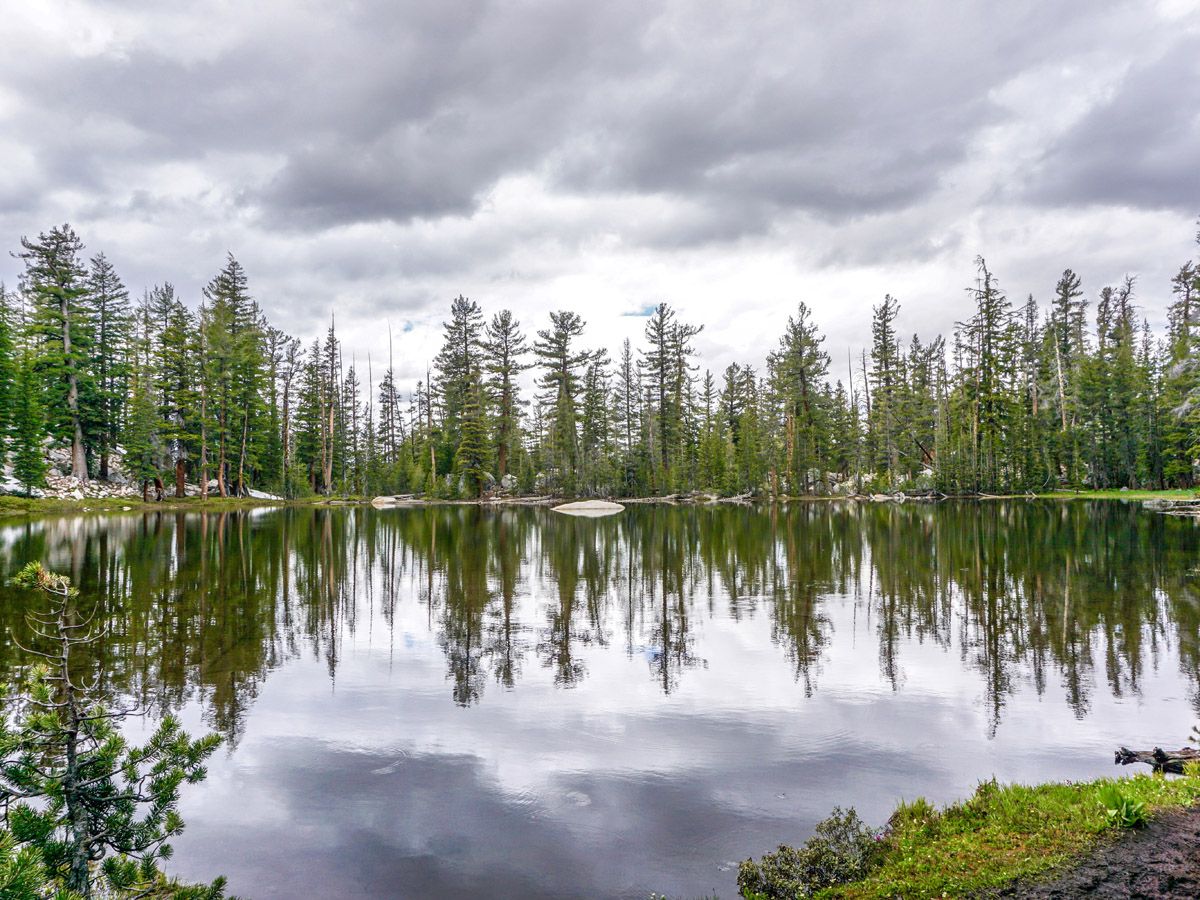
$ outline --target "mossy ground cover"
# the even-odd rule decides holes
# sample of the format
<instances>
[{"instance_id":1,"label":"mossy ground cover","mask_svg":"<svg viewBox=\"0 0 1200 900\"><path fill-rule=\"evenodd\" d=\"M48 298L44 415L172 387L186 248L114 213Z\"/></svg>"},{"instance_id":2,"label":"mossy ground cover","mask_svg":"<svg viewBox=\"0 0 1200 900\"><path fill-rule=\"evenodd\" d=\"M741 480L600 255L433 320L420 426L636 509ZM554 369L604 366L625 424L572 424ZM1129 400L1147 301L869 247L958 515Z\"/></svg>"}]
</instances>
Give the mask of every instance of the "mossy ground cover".
<instances>
[{"instance_id":1,"label":"mossy ground cover","mask_svg":"<svg viewBox=\"0 0 1200 900\"><path fill-rule=\"evenodd\" d=\"M1113 786L1129 804L1144 804L1148 816L1157 811L1191 805L1200 799L1200 774L1174 778L1146 775L1073 784L1007 785L985 782L970 799L939 810L922 800L899 806L881 840L886 844L879 865L862 881L821 890L812 896L824 898L926 898L969 895L1022 880L1044 878L1105 841L1119 839L1124 828L1110 813Z\"/></svg>"}]
</instances>

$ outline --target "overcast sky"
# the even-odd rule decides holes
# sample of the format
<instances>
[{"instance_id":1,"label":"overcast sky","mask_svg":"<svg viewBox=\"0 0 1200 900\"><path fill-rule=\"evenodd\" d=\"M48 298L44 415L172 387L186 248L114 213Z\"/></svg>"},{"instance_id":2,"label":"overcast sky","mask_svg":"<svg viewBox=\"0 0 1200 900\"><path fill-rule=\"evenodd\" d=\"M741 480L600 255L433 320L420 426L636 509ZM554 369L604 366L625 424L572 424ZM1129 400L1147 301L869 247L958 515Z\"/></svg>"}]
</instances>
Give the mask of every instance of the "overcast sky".
<instances>
[{"instance_id":1,"label":"overcast sky","mask_svg":"<svg viewBox=\"0 0 1200 900\"><path fill-rule=\"evenodd\" d=\"M933 334L966 317L974 256L983 254L1013 300L1047 299L1063 267L1075 268L1089 294L1129 273L1139 275L1140 303L1153 324L1163 321L1169 276L1194 253L1195 220L1200 211L1200 0L1048 3L1044 0L896 2L447 2L152 2L0 0L0 247L69 220L92 252L105 251L136 296L155 282L172 281L190 304L232 251L247 268L253 293L277 325L310 340L335 313L349 355L373 357L377 382L393 330L397 369L406 380L422 377L451 297L463 292L490 312L509 306L533 333L553 308L574 308L588 320L587 342L612 347L642 330L642 311L663 299L706 329L696 343L714 370L735 359L760 363L800 299L812 306L836 362L863 342L872 306L888 291L901 300L901 331ZM20 266L5 254L0 276L12 286Z\"/></svg>"}]
</instances>

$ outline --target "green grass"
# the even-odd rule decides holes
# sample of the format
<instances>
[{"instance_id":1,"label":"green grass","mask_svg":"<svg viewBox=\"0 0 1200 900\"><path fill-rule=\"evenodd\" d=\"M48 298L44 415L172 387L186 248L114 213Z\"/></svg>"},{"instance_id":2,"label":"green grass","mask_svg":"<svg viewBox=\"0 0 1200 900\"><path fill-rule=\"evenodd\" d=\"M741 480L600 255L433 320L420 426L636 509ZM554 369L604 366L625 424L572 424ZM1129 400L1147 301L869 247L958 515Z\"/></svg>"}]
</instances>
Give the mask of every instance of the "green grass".
<instances>
[{"instance_id":1,"label":"green grass","mask_svg":"<svg viewBox=\"0 0 1200 900\"><path fill-rule=\"evenodd\" d=\"M33 498L5 495L0 495L0 516L14 516L74 514L88 512L155 511L227 510L269 506L306 506L361 502L358 498L328 497L321 496L289 500L273 500L239 497L187 497L179 499L169 496L161 502L143 502L140 497L66 499L50 498Z\"/></svg>"},{"instance_id":2,"label":"green grass","mask_svg":"<svg viewBox=\"0 0 1200 900\"><path fill-rule=\"evenodd\" d=\"M922 800L900 806L892 817L884 862L866 880L825 890L815 895L824 898L922 898L960 896L1022 880L1046 877L1104 841L1116 839L1121 833L1102 799L1115 789L1132 804L1143 803L1147 812L1190 805L1200 798L1200 775L1171 779L1146 774L1120 779L1104 779L1080 784L1004 785L986 781L969 800L938 810Z\"/></svg>"},{"instance_id":3,"label":"green grass","mask_svg":"<svg viewBox=\"0 0 1200 900\"><path fill-rule=\"evenodd\" d=\"M1108 490L1063 490L1039 493L1035 496L1042 498L1063 499L1113 499L1136 500L1162 499L1171 500L1183 500L1200 499L1200 492L1194 489L1144 490Z\"/></svg>"}]
</instances>

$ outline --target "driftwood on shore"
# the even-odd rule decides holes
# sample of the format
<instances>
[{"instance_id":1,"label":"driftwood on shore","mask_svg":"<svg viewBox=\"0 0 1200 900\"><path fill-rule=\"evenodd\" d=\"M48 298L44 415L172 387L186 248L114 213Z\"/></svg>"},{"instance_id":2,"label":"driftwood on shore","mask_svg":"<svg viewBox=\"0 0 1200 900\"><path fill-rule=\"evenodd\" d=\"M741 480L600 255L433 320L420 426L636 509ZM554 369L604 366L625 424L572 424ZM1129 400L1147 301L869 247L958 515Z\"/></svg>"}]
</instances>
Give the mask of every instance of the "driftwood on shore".
<instances>
[{"instance_id":1,"label":"driftwood on shore","mask_svg":"<svg viewBox=\"0 0 1200 900\"><path fill-rule=\"evenodd\" d=\"M1167 515L1191 517L1200 517L1200 499L1185 499L1156 498L1145 501L1143 505L1147 508Z\"/></svg>"},{"instance_id":2,"label":"driftwood on shore","mask_svg":"<svg viewBox=\"0 0 1200 900\"><path fill-rule=\"evenodd\" d=\"M1184 748L1174 751L1165 751L1157 747L1150 751L1135 751L1121 746L1115 753L1115 764L1124 765L1135 763L1142 763L1152 766L1154 771L1175 774L1183 774L1185 765L1189 763L1200 763L1200 749L1192 748Z\"/></svg>"},{"instance_id":3,"label":"driftwood on shore","mask_svg":"<svg viewBox=\"0 0 1200 900\"><path fill-rule=\"evenodd\" d=\"M727 496L704 492L676 493L653 496L620 498L621 505L740 505L819 501L875 502L882 503L927 502L962 499L970 500L1021 499L1033 498L1032 494L1007 496L976 493L949 495L934 489L927 490L872 494L778 495L756 495L749 493ZM433 498L415 494L383 495L366 502L377 508L437 505L531 506L559 506L571 502L566 498L553 495L522 496L500 492L490 492L476 499L451 499ZM593 501L583 500L578 502L585 503Z\"/></svg>"}]
</instances>

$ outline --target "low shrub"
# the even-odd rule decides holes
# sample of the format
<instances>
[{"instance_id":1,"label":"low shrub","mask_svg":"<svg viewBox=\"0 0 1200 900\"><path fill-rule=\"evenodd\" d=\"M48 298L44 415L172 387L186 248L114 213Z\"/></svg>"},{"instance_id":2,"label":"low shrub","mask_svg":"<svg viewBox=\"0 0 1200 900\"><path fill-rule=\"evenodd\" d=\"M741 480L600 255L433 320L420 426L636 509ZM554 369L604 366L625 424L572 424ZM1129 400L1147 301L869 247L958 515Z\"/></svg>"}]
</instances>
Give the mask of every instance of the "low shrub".
<instances>
[{"instance_id":1,"label":"low shrub","mask_svg":"<svg viewBox=\"0 0 1200 900\"><path fill-rule=\"evenodd\" d=\"M815 835L799 848L781 845L777 851L764 854L760 861L746 860L739 866L738 885L743 896L776 900L810 897L822 889L863 879L882 859L885 843L881 836L862 822L854 809L842 810L836 807L832 814L816 826Z\"/></svg>"}]
</instances>

